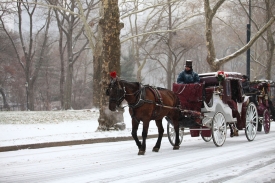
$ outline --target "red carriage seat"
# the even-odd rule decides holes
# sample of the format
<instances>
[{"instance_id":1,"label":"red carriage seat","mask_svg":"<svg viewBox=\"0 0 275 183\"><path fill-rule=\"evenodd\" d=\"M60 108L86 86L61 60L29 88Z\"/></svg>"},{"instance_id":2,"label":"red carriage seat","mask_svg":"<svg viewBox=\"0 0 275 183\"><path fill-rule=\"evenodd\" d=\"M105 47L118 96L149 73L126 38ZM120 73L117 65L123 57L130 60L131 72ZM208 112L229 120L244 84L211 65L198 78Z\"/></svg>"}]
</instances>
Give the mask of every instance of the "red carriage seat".
<instances>
[{"instance_id":1,"label":"red carriage seat","mask_svg":"<svg viewBox=\"0 0 275 183\"><path fill-rule=\"evenodd\" d=\"M205 102L208 104L211 100L212 99L215 88L216 87L207 87L209 88L205 88Z\"/></svg>"},{"instance_id":2,"label":"red carriage seat","mask_svg":"<svg viewBox=\"0 0 275 183\"><path fill-rule=\"evenodd\" d=\"M173 86L173 91L178 97L181 103L181 105L182 109L191 110L199 112L201 112L201 110L203 99L203 94L204 84L201 83L197 84L178 84L174 83Z\"/></svg>"}]
</instances>

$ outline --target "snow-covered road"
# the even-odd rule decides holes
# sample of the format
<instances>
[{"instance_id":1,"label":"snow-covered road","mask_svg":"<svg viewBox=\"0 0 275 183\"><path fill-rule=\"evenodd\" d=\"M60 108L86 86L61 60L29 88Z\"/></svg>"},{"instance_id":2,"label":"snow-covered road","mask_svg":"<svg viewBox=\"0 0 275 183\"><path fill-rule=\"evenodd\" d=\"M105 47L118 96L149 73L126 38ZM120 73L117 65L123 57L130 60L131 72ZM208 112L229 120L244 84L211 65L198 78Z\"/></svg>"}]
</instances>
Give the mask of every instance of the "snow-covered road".
<instances>
[{"instance_id":1,"label":"snow-covered road","mask_svg":"<svg viewBox=\"0 0 275 183\"><path fill-rule=\"evenodd\" d=\"M83 145L26 150L4 152L0 153L0 182L23 183L40 182L72 182L76 183L87 182L157 182L230 182L234 183L239 182L275 182L275 147L274 143L275 135L275 128L272 126L270 134L258 133L254 141L248 142L245 136L244 131L240 131L240 136L232 138L228 136L224 145L218 148L211 142L205 142L199 137L195 137L185 136L181 146L180 150L172 150L172 147L168 141L167 137L163 139L162 147L158 153L151 151L157 139L147 139L147 150L144 156L137 156L138 150L133 140L129 141Z\"/></svg>"}]
</instances>

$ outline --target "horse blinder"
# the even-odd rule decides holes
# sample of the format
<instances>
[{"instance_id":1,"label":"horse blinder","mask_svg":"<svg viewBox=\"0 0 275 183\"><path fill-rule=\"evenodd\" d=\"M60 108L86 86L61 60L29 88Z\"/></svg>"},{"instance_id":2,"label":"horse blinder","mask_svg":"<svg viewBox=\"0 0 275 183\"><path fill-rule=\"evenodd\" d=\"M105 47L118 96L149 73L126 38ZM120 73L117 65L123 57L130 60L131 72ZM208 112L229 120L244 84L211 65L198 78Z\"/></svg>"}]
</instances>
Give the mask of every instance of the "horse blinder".
<instances>
[{"instance_id":1,"label":"horse blinder","mask_svg":"<svg viewBox=\"0 0 275 183\"><path fill-rule=\"evenodd\" d=\"M115 103L117 107L119 106L124 99L125 95L125 91L120 85L117 79L112 79L110 84L107 90L106 91L106 95L110 97L109 99L109 103L112 104L112 103L114 104Z\"/></svg>"},{"instance_id":2,"label":"horse blinder","mask_svg":"<svg viewBox=\"0 0 275 183\"><path fill-rule=\"evenodd\" d=\"M110 89L108 87L106 90L106 95L109 96L110 96Z\"/></svg>"}]
</instances>

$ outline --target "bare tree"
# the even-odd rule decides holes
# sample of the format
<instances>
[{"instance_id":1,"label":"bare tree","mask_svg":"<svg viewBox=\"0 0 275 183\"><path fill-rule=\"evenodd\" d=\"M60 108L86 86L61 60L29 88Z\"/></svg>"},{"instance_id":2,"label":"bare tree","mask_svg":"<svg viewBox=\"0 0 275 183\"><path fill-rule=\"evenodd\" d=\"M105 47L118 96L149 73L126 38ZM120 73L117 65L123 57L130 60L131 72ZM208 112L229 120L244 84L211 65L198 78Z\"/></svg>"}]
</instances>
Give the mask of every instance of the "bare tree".
<instances>
[{"instance_id":1,"label":"bare tree","mask_svg":"<svg viewBox=\"0 0 275 183\"><path fill-rule=\"evenodd\" d=\"M266 79L272 80L271 76L272 76L271 72L273 67L272 67L274 55L275 49L275 43L274 41L275 31L272 32L272 29L270 25L267 29L267 37L266 41L267 53L267 65ZM270 20L273 16L274 17L272 10L274 10L275 9L275 5L274 1L270 0L265 0L266 12L266 21Z\"/></svg>"},{"instance_id":2,"label":"bare tree","mask_svg":"<svg viewBox=\"0 0 275 183\"><path fill-rule=\"evenodd\" d=\"M108 99L105 93L109 82L109 75L110 71L116 71L120 76L120 41L119 37L120 35L120 31L123 27L123 24L119 20L119 15L118 0L103 0L102 3L103 10L103 14L102 18L99 23L102 29L103 46L102 53L101 76L100 89L101 87L100 98L100 115L98 120L99 124L98 131L107 130L113 129L118 121L123 119L122 113L116 114L109 111L108 106Z\"/></svg>"},{"instance_id":3,"label":"bare tree","mask_svg":"<svg viewBox=\"0 0 275 183\"><path fill-rule=\"evenodd\" d=\"M261 28L259 30L251 39L250 41L238 50L232 54L219 59L216 58L215 46L214 45L212 31L212 22L218 10L225 1L226 0L218 0L213 6L212 4L212 8L209 0L204 0L205 19L206 23L205 31L206 41L206 45L208 52L206 60L211 68L212 71L216 71L219 70L220 66L225 63L234 58L240 55L249 49L262 34L273 24L275 20L274 16L270 17L270 18L265 25Z\"/></svg>"},{"instance_id":4,"label":"bare tree","mask_svg":"<svg viewBox=\"0 0 275 183\"><path fill-rule=\"evenodd\" d=\"M153 68L165 74L166 81L165 85L167 88L171 88L171 84L175 77L176 68L183 55L179 57L173 48L173 40L180 39L184 42L186 40L182 37L179 37L180 33L179 32L187 28L192 26L194 20L198 17L202 16L201 12L195 10L199 2L189 1L177 1L173 0L151 1L143 1L137 0L129 2L127 1L121 5L125 15L121 15L124 21L128 17L128 32L121 37L125 40L122 41L125 47L130 45L133 57L132 59L135 60L137 68L137 80L140 82L144 80L144 76L149 74L148 71L148 66L152 63L154 66L157 60L157 67ZM176 58L180 60L177 61L173 60ZM147 69L144 69L146 64L147 64ZM165 42L166 47L162 46ZM161 52L158 48L162 48ZM145 75L142 71L147 73ZM153 62L147 62L152 60ZM183 48L181 49L187 51Z\"/></svg>"},{"instance_id":5,"label":"bare tree","mask_svg":"<svg viewBox=\"0 0 275 183\"><path fill-rule=\"evenodd\" d=\"M50 17L51 9L48 10L48 13L44 23L35 35L35 30L33 22L34 20L34 14L37 10L37 4L31 5L26 1L18 1L15 8L18 15L18 26L21 48L16 47L16 45L12 37L8 31L5 26L2 17L0 20L3 24L3 28L12 43L14 49L16 53L17 59L20 64L22 69L24 70L26 82L28 85L27 90L27 94L29 97L29 110L34 110L34 84L37 78L41 65L43 61L44 52L46 45L48 36L48 32L50 23ZM29 23L29 36L27 37L25 36L24 29L25 24L23 23L23 13L26 12L27 17L24 17L25 21L28 17ZM35 46L36 42L36 38L39 34L43 34L44 36L41 46L41 49L37 51L37 49ZM33 1L37 3L37 0Z\"/></svg>"},{"instance_id":6,"label":"bare tree","mask_svg":"<svg viewBox=\"0 0 275 183\"><path fill-rule=\"evenodd\" d=\"M92 10L95 5L94 1L87 2L87 4L78 4L82 2L75 0L70 1L66 1L62 2L49 0L50 4L58 6L54 8L59 31L59 48L61 64L61 73L60 84L61 102L63 99L63 109L67 110L72 107L72 96L73 74L73 68L75 63L79 58L82 53L86 50L90 40L86 39L85 35L86 25L82 18L84 16L87 20ZM85 14L80 16L79 15L71 12L75 12L76 11ZM65 42L63 35L66 37ZM64 11L64 9L68 9L68 11ZM84 7L86 9L79 9Z\"/></svg>"}]
</instances>

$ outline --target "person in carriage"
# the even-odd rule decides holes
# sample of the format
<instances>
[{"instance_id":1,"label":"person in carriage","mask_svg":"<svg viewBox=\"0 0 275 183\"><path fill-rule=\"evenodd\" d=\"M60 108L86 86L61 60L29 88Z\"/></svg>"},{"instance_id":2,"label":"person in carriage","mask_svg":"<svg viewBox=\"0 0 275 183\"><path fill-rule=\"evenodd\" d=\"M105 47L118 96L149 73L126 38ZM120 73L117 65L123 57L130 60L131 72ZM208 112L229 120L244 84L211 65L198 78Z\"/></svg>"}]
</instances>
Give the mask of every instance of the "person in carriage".
<instances>
[{"instance_id":1,"label":"person in carriage","mask_svg":"<svg viewBox=\"0 0 275 183\"><path fill-rule=\"evenodd\" d=\"M242 75L242 86L244 93L250 93L250 82L248 80L248 76L244 75Z\"/></svg>"},{"instance_id":2,"label":"person in carriage","mask_svg":"<svg viewBox=\"0 0 275 183\"><path fill-rule=\"evenodd\" d=\"M257 89L250 87L250 81L248 80L248 76L246 75L242 75L242 86L244 94L251 96L250 100L257 106L258 105L257 102L256 95L258 91Z\"/></svg>"},{"instance_id":3,"label":"person in carriage","mask_svg":"<svg viewBox=\"0 0 275 183\"><path fill-rule=\"evenodd\" d=\"M200 83L200 79L199 75L195 72L193 71L192 62L194 61L190 60L186 60L186 62L184 66L185 68L184 70L179 73L177 80L177 84L198 84ZM179 123L182 124L183 124L185 120L185 123L189 123L191 125L198 123L200 123L201 119L195 119L195 121L194 121L191 119L186 118L184 114L182 113L180 113L179 118Z\"/></svg>"},{"instance_id":4,"label":"person in carriage","mask_svg":"<svg viewBox=\"0 0 275 183\"><path fill-rule=\"evenodd\" d=\"M182 84L199 83L200 81L200 79L197 73L193 71L192 64L192 60L186 60L185 69L178 75L177 82L178 84Z\"/></svg>"}]
</instances>

